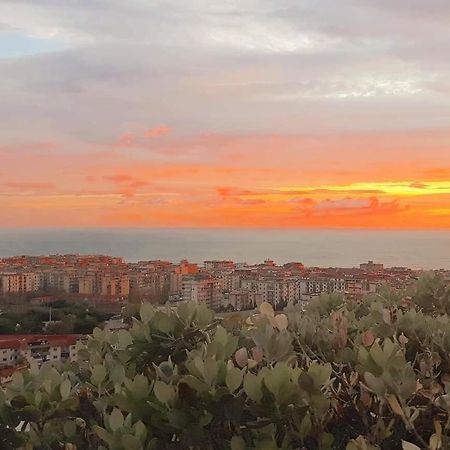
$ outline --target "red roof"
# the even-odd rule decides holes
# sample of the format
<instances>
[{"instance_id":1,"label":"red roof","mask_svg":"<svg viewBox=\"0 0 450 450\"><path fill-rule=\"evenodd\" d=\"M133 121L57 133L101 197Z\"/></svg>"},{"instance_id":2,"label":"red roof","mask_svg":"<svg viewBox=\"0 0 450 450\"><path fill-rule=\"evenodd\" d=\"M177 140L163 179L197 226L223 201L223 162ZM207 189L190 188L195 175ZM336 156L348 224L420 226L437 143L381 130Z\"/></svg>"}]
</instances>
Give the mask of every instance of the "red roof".
<instances>
[{"instance_id":1,"label":"red roof","mask_svg":"<svg viewBox=\"0 0 450 450\"><path fill-rule=\"evenodd\" d=\"M17 369L16 367L3 367L5 368L0 368L0 377L8 377L12 375Z\"/></svg>"},{"instance_id":2,"label":"red roof","mask_svg":"<svg viewBox=\"0 0 450 450\"><path fill-rule=\"evenodd\" d=\"M36 342L45 341L52 345L57 346L67 346L74 345L81 336L76 334L68 335L59 335L39 334L34 335L0 335L0 348L25 348L29 345Z\"/></svg>"}]
</instances>

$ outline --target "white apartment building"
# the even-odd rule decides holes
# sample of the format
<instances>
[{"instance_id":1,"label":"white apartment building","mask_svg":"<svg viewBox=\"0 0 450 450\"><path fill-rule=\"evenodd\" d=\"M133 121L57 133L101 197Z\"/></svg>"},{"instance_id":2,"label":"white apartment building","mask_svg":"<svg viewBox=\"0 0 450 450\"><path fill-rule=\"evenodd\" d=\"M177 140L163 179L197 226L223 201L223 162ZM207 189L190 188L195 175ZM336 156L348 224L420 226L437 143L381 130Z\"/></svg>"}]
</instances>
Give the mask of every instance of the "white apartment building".
<instances>
[{"instance_id":1,"label":"white apartment building","mask_svg":"<svg viewBox=\"0 0 450 450\"><path fill-rule=\"evenodd\" d=\"M192 301L198 303L205 303L212 309L217 309L221 304L221 295L218 282L214 278L210 278L206 276L191 275L183 276L182 287L182 297L183 301Z\"/></svg>"},{"instance_id":2,"label":"white apartment building","mask_svg":"<svg viewBox=\"0 0 450 450\"><path fill-rule=\"evenodd\" d=\"M81 341L81 337L77 335L4 335L0 337L0 368L9 367L13 367L34 360L40 364L47 361L52 361L56 362L60 361L75 360L77 353L77 342Z\"/></svg>"},{"instance_id":3,"label":"white apartment building","mask_svg":"<svg viewBox=\"0 0 450 450\"><path fill-rule=\"evenodd\" d=\"M276 305L280 303L294 303L300 300L301 297L299 280L295 278L253 278L249 279L242 279L240 284L241 289L260 294L262 302L267 302Z\"/></svg>"},{"instance_id":4,"label":"white apartment building","mask_svg":"<svg viewBox=\"0 0 450 450\"><path fill-rule=\"evenodd\" d=\"M323 293L344 293L346 286L345 279L337 278L314 277L300 280L300 294L303 299L311 298L319 295Z\"/></svg>"}]
</instances>

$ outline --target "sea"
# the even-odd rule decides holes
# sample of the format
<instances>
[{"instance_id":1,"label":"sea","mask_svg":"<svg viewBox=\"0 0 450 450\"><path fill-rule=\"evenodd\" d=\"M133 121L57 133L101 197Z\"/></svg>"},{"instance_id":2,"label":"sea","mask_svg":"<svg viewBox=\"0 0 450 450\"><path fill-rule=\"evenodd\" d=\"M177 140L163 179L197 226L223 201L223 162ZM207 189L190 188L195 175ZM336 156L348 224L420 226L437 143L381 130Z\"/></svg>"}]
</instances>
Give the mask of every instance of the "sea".
<instances>
[{"instance_id":1,"label":"sea","mask_svg":"<svg viewBox=\"0 0 450 450\"><path fill-rule=\"evenodd\" d=\"M328 230L290 229L124 229L111 228L105 229L48 229L0 229L0 257L19 255L36 255L69 253L90 254L103 254L122 257L129 262L158 259L177 262L184 258L194 262L217 259L229 259L238 262L258 263L270 258L279 264L298 260L308 266L329 267L356 267L361 263L370 260L384 264L388 267L405 266L417 269L450 269L450 231L412 231L333 229Z\"/></svg>"}]
</instances>

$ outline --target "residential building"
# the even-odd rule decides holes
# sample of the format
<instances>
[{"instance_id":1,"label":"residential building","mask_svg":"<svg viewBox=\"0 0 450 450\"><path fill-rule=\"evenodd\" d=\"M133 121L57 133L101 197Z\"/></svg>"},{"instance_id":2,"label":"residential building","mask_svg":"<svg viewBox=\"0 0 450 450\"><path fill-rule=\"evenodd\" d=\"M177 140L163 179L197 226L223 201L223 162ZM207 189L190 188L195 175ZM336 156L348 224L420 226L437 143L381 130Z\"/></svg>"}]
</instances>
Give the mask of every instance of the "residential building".
<instances>
[{"instance_id":1,"label":"residential building","mask_svg":"<svg viewBox=\"0 0 450 450\"><path fill-rule=\"evenodd\" d=\"M219 308L221 305L221 297L216 280L205 274L200 274L196 275L187 275L183 277L182 286L182 297L183 301L192 301L198 303L206 303L210 308L215 309Z\"/></svg>"},{"instance_id":2,"label":"residential building","mask_svg":"<svg viewBox=\"0 0 450 450\"><path fill-rule=\"evenodd\" d=\"M0 274L1 288L1 292L5 294L21 293L32 292L37 290L38 284L38 279L35 273L18 272L16 273L6 273Z\"/></svg>"},{"instance_id":3,"label":"residential building","mask_svg":"<svg viewBox=\"0 0 450 450\"><path fill-rule=\"evenodd\" d=\"M72 361L76 359L77 353L77 342L81 342L84 339L79 335L50 335L43 334L39 335L0 335L0 377L2 382L8 381L15 370L19 370L27 365L32 361L36 361L39 365L47 361L56 362Z\"/></svg>"}]
</instances>

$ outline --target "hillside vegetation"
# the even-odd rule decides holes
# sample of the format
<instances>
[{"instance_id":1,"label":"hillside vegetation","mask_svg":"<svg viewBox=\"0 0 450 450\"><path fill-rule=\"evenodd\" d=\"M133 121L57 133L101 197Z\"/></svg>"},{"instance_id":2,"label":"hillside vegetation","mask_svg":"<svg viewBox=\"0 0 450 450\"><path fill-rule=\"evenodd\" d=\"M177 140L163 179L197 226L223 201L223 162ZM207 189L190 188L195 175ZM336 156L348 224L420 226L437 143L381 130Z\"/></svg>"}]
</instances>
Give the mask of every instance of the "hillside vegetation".
<instances>
[{"instance_id":1,"label":"hillside vegetation","mask_svg":"<svg viewBox=\"0 0 450 450\"><path fill-rule=\"evenodd\" d=\"M261 305L259 313L244 320L237 317L222 321L203 305L181 304L173 309L156 310L149 304L143 304L129 331L111 332L96 328L86 347L79 350L79 361L56 368L48 364L15 374L13 381L0 391L0 449L195 449L199 450L220 449L346 449L350 450L403 449L450 449L450 290L438 276L424 277L412 292L395 292L383 289L358 303L345 303L339 296L325 295L310 302L305 312L294 309L275 315L269 303Z\"/></svg>"}]
</instances>

